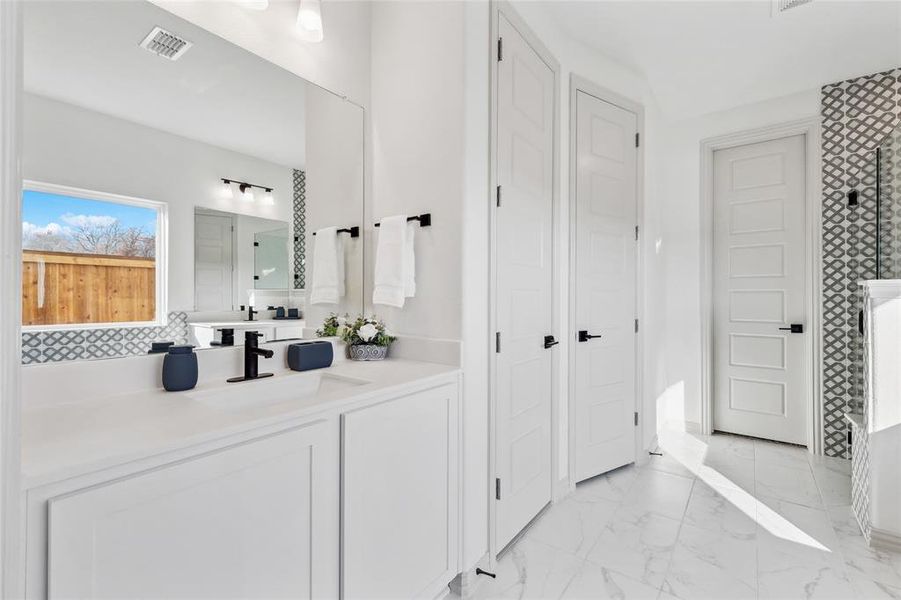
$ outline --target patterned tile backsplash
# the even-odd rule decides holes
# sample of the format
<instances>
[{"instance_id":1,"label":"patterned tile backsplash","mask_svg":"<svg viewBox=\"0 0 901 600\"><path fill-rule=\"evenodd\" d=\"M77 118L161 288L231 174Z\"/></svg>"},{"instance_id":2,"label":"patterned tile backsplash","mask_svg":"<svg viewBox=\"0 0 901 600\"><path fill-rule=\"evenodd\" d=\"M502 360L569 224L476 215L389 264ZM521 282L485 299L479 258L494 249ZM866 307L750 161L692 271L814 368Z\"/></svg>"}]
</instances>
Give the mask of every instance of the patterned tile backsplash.
<instances>
[{"instance_id":1,"label":"patterned tile backsplash","mask_svg":"<svg viewBox=\"0 0 901 600\"><path fill-rule=\"evenodd\" d=\"M823 361L824 452L830 456L847 456L847 426L843 415L850 410L859 412L863 391L863 344L857 328L861 299L857 281L876 278L876 183L875 150L901 119L901 68L825 85L821 91L822 159ZM847 192L853 189L860 191L859 205L852 208L847 205Z\"/></svg>"},{"instance_id":2,"label":"patterned tile backsplash","mask_svg":"<svg viewBox=\"0 0 901 600\"><path fill-rule=\"evenodd\" d=\"M22 364L68 361L73 360L111 358L146 354L154 341L171 341L177 344L188 343L187 312L169 312L166 326L129 327L115 328L39 331L31 331L22 333Z\"/></svg>"},{"instance_id":3,"label":"patterned tile backsplash","mask_svg":"<svg viewBox=\"0 0 901 600\"><path fill-rule=\"evenodd\" d=\"M293 174L293 225L295 241L293 258L294 280L294 289L304 289L305 285L305 258L304 260L306 238L305 217L305 172L294 169Z\"/></svg>"}]
</instances>

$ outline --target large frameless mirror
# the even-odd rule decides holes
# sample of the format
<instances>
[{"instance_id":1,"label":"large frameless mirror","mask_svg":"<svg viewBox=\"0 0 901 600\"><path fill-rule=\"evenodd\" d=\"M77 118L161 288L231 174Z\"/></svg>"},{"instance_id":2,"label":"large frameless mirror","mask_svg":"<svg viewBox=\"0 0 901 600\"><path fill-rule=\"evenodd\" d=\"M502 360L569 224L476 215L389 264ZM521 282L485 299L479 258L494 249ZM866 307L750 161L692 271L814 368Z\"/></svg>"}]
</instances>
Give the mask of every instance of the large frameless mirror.
<instances>
[{"instance_id":1,"label":"large frameless mirror","mask_svg":"<svg viewBox=\"0 0 901 600\"><path fill-rule=\"evenodd\" d=\"M363 236L337 235L344 283L341 295L324 303L311 305L313 231L333 227L363 229L363 109L144 0L31 2L25 5L23 241L23 363L146 354L155 340L209 347L242 339L241 330L255 328L269 338L297 336L319 325L326 314L363 311Z\"/></svg>"}]
</instances>

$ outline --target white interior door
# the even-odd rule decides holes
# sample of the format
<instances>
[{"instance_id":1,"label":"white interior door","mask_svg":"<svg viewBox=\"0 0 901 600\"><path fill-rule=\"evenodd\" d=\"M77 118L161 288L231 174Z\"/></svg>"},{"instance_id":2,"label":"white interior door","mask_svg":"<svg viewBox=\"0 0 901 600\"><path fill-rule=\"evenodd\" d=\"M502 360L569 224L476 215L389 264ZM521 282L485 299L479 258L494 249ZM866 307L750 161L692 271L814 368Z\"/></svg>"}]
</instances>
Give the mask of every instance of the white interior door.
<instances>
[{"instance_id":1,"label":"white interior door","mask_svg":"<svg viewBox=\"0 0 901 600\"><path fill-rule=\"evenodd\" d=\"M232 217L220 215L195 214L195 310L231 310L233 306L233 223Z\"/></svg>"},{"instance_id":2,"label":"white interior door","mask_svg":"<svg viewBox=\"0 0 901 600\"><path fill-rule=\"evenodd\" d=\"M714 429L797 444L806 444L806 399L808 391L805 355L809 333L806 329L806 198L805 138L801 135L721 150L714 153L714 283L713 365L714 373ZM804 328L803 332L792 333L791 323Z\"/></svg>"},{"instance_id":3,"label":"white interior door","mask_svg":"<svg viewBox=\"0 0 901 600\"><path fill-rule=\"evenodd\" d=\"M636 290L637 150L636 145L637 115L584 92L577 91L576 150L575 262L576 281L574 286L577 333L575 349L575 481L580 481L635 461L636 353Z\"/></svg>"},{"instance_id":4,"label":"white interior door","mask_svg":"<svg viewBox=\"0 0 901 600\"><path fill-rule=\"evenodd\" d=\"M499 33L503 41L503 58L498 64L497 149L497 181L501 188L501 200L496 212L496 318L500 342L496 358L496 427L495 434L497 474L496 548L504 548L551 500L552 348L544 348L545 336L552 334L552 246L554 73L503 16L499 17Z\"/></svg>"}]
</instances>

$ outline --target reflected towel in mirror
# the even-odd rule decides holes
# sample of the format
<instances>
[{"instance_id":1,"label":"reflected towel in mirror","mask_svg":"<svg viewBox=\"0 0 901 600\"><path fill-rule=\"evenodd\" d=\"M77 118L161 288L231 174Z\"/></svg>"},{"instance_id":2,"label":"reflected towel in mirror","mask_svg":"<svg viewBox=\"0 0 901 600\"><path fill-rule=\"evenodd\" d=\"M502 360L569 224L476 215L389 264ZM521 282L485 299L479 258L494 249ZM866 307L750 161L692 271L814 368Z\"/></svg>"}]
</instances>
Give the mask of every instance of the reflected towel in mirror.
<instances>
[{"instance_id":1,"label":"reflected towel in mirror","mask_svg":"<svg viewBox=\"0 0 901 600\"><path fill-rule=\"evenodd\" d=\"M345 293L345 273L343 241L337 231L338 227L328 227L316 231L314 238L312 283L310 297L311 304L337 304Z\"/></svg>"}]
</instances>

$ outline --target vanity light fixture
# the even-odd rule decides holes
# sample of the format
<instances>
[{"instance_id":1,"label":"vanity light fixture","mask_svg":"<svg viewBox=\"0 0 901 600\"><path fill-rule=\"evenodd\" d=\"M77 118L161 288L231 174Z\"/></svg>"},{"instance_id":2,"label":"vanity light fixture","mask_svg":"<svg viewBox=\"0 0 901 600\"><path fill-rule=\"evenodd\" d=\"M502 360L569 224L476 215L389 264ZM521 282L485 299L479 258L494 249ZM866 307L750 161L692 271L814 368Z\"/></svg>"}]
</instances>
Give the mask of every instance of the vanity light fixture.
<instances>
[{"instance_id":1,"label":"vanity light fixture","mask_svg":"<svg viewBox=\"0 0 901 600\"><path fill-rule=\"evenodd\" d=\"M323 41L323 26L321 12L321 4L320 0L300 0L296 24L300 37L305 41L317 43Z\"/></svg>"},{"instance_id":2,"label":"vanity light fixture","mask_svg":"<svg viewBox=\"0 0 901 600\"><path fill-rule=\"evenodd\" d=\"M233 184L237 185L240 193L240 199L246 202L252 202L256 199L253 190L255 188L264 191L260 204L270 206L275 204L274 197L272 193L274 188L226 178L221 179L224 198L235 198Z\"/></svg>"}]
</instances>

